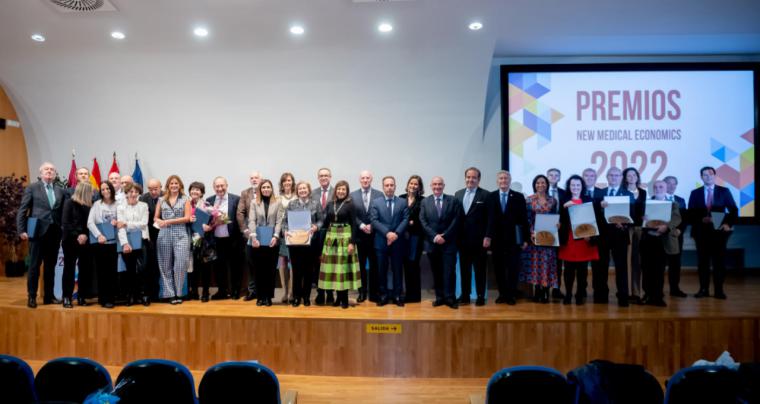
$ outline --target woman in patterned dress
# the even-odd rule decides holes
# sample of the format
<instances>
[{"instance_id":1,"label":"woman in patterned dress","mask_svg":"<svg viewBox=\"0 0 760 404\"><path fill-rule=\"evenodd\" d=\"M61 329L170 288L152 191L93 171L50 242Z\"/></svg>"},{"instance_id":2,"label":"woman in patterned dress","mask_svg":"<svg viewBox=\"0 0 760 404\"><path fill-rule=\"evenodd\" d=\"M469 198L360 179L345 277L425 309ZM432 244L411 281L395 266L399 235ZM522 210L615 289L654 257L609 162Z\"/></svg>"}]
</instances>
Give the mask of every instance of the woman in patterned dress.
<instances>
[{"instance_id":1,"label":"woman in patterned dress","mask_svg":"<svg viewBox=\"0 0 760 404\"><path fill-rule=\"evenodd\" d=\"M520 282L528 283L534 286L533 302L549 303L549 290L558 287L557 270L557 247L537 246L534 238L522 254L523 264L519 277ZM558 201L547 194L549 183L548 178L543 175L537 175L532 182L534 194L529 196L526 201L528 212L528 219L532 237L535 237L534 228L537 214L557 213Z\"/></svg>"},{"instance_id":2,"label":"woman in patterned dress","mask_svg":"<svg viewBox=\"0 0 760 404\"><path fill-rule=\"evenodd\" d=\"M333 200L328 203L326 207L323 227L327 229L322 255L318 287L325 290L337 290L337 298L333 305L348 309L348 290L361 288L361 281L356 248L356 236L357 232L354 207L349 196L349 189L347 181L339 181L336 185Z\"/></svg>"},{"instance_id":3,"label":"woman in patterned dress","mask_svg":"<svg viewBox=\"0 0 760 404\"><path fill-rule=\"evenodd\" d=\"M156 210L154 221L154 225L160 228L157 243L157 254L161 278L161 298L169 300L171 304L181 304L183 299L179 298L184 294L184 285L191 256L190 251L190 239L187 224L191 221L192 211L190 200L184 193L184 186L179 176L172 175L167 179L164 194L160 201L160 205Z\"/></svg>"}]
</instances>

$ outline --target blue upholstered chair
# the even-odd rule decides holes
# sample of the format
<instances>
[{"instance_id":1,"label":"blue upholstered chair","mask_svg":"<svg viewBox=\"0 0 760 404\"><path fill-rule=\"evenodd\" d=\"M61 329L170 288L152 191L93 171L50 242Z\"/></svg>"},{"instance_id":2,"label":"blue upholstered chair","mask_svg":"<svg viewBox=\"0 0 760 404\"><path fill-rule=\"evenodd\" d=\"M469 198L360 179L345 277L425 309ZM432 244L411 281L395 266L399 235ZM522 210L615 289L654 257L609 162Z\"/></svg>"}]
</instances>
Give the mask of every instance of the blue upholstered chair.
<instances>
[{"instance_id":1,"label":"blue upholstered chair","mask_svg":"<svg viewBox=\"0 0 760 404\"><path fill-rule=\"evenodd\" d=\"M488 382L486 397L486 404L513 403L572 403L572 393L564 376L556 370L550 368L535 366L517 366L503 369L495 373Z\"/></svg>"},{"instance_id":2,"label":"blue upholstered chair","mask_svg":"<svg viewBox=\"0 0 760 404\"><path fill-rule=\"evenodd\" d=\"M114 394L121 399L120 404L143 403L155 402L160 403L193 404L197 403L194 381L192 375L184 365L173 361L160 359L144 359L127 364L120 373L117 379Z\"/></svg>"},{"instance_id":3,"label":"blue upholstered chair","mask_svg":"<svg viewBox=\"0 0 760 404\"><path fill-rule=\"evenodd\" d=\"M668 380L665 398L665 404L695 403L728 404L738 403L742 385L738 372L723 366L694 366L679 370Z\"/></svg>"},{"instance_id":4,"label":"blue upholstered chair","mask_svg":"<svg viewBox=\"0 0 760 404\"><path fill-rule=\"evenodd\" d=\"M0 355L0 396L4 402L15 403L32 403L38 401L34 387L34 375L30 366L24 361L18 358L8 355Z\"/></svg>"},{"instance_id":5,"label":"blue upholstered chair","mask_svg":"<svg viewBox=\"0 0 760 404\"><path fill-rule=\"evenodd\" d=\"M201 404L231 403L238 402L269 404L280 404L280 393L279 382L275 374L268 368L258 363L250 362L223 362L210 367L205 373L200 383L199 390L199 400Z\"/></svg>"},{"instance_id":6,"label":"blue upholstered chair","mask_svg":"<svg viewBox=\"0 0 760 404\"><path fill-rule=\"evenodd\" d=\"M664 399L662 388L658 380L642 366L629 364L619 364L603 360L594 360L569 372L567 376L568 382L575 392L575 403L580 404L615 403L622 404L638 404L643 403L662 404Z\"/></svg>"},{"instance_id":7,"label":"blue upholstered chair","mask_svg":"<svg viewBox=\"0 0 760 404\"><path fill-rule=\"evenodd\" d=\"M112 385L110 374L102 365L90 359L73 357L64 357L49 361L39 370L35 378L35 385L39 400L43 402L82 402L90 394L100 390L111 391Z\"/></svg>"}]
</instances>

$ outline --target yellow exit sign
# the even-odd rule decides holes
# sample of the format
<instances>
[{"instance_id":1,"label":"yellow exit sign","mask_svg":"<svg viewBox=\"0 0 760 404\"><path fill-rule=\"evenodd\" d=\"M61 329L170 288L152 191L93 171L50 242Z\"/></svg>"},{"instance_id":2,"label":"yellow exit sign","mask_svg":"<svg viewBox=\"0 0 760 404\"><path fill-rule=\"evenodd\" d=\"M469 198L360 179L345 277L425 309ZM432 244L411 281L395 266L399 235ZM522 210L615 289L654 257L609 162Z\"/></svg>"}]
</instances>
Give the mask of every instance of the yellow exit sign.
<instances>
[{"instance_id":1,"label":"yellow exit sign","mask_svg":"<svg viewBox=\"0 0 760 404\"><path fill-rule=\"evenodd\" d=\"M366 325L366 332L369 334L402 334L402 324L374 323L370 323Z\"/></svg>"}]
</instances>

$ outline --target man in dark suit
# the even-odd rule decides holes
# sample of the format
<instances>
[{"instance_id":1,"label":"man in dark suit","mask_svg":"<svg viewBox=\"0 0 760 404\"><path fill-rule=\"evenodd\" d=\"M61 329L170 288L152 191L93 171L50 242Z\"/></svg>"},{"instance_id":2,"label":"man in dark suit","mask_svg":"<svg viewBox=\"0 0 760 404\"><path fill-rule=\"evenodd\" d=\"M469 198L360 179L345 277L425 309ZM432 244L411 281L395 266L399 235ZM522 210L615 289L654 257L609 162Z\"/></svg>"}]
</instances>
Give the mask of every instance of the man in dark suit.
<instances>
[{"instance_id":1,"label":"man in dark suit","mask_svg":"<svg viewBox=\"0 0 760 404\"><path fill-rule=\"evenodd\" d=\"M325 217L327 203L333 199L334 188L331 184L331 169L323 167L319 169L317 174L318 178L319 186L313 189L311 197L314 202L321 208L320 216ZM312 247L319 250L314 256L316 261L314 266L315 270L311 277L314 284L317 284L321 262L321 254L323 247L326 233L326 229L321 229L312 236ZM326 301L329 305L334 302L333 292L331 290L325 293L325 290L318 288L315 304L320 305L324 305ZM325 295L327 295L327 299L325 300Z\"/></svg>"},{"instance_id":2,"label":"man in dark suit","mask_svg":"<svg viewBox=\"0 0 760 404\"><path fill-rule=\"evenodd\" d=\"M357 240L357 252L362 284L359 290L359 295L356 302L362 302L366 300L369 286L369 300L373 302L379 302L378 297L382 286L378 285L378 262L374 246L374 230L370 216L370 206L371 202L378 198L382 198L383 193L371 187L373 176L370 171L365 170L361 172L359 178L360 188L352 192L350 196L354 205L354 209L356 213L356 226L359 230ZM367 263L369 266L369 276L367 269Z\"/></svg>"},{"instance_id":3,"label":"man in dark suit","mask_svg":"<svg viewBox=\"0 0 760 404\"><path fill-rule=\"evenodd\" d=\"M425 246L433 273L436 297L432 306L436 307L445 304L453 309L457 309L458 305L455 294L457 241L458 224L461 214L461 206L458 200L452 196L443 193L445 185L443 178L439 176L434 176L431 181L432 196L423 199L420 214L420 220L425 236Z\"/></svg>"},{"instance_id":4,"label":"man in dark suit","mask_svg":"<svg viewBox=\"0 0 760 404\"><path fill-rule=\"evenodd\" d=\"M689 223L687 219L687 208L686 201L681 197L675 194L678 183L677 177L667 175L664 179L667 187L666 199L677 203L679 208L679 212L682 219L676 230L678 241L678 252L674 254L667 254L668 277L671 297L687 297L687 294L680 289L681 260L684 238L684 234Z\"/></svg>"},{"instance_id":5,"label":"man in dark suit","mask_svg":"<svg viewBox=\"0 0 760 404\"><path fill-rule=\"evenodd\" d=\"M720 299L727 299L723 287L725 275L725 258L727 242L738 216L738 209L729 189L715 184L716 170L712 167L703 167L700 172L704 186L693 190L690 195L688 205L688 214L692 225L691 234L695 241L697 253L700 288L695 298L709 297L710 271L711 261L713 269L714 297ZM721 223L713 223L712 213L721 213L725 215Z\"/></svg>"},{"instance_id":6,"label":"man in dark suit","mask_svg":"<svg viewBox=\"0 0 760 404\"><path fill-rule=\"evenodd\" d=\"M54 184L56 173L55 167L52 163L46 162L39 167L40 180L28 186L24 191L16 219L17 231L21 240L30 240L30 255L31 259L27 281L28 300L27 305L31 308L37 308L36 300L40 271L40 267L44 262L43 291L43 304L61 304L54 297L54 285L55 267L62 237L61 223L62 215L62 207L66 193L63 188ZM33 217L36 221L34 232L28 228L28 219Z\"/></svg>"},{"instance_id":7,"label":"man in dark suit","mask_svg":"<svg viewBox=\"0 0 760 404\"><path fill-rule=\"evenodd\" d=\"M217 256L214 266L219 294L226 295L228 291L240 290L242 277L240 273L242 266L239 258L243 255L239 253L241 239L237 236L241 233L238 221L233 219L236 215L241 198L237 195L228 193L228 183L226 178L219 176L214 179L213 184L215 195L209 197L206 201L221 212L225 212L230 220L226 225L204 225L204 231L213 232L214 242ZM209 302L209 291L204 289L201 302Z\"/></svg>"},{"instance_id":8,"label":"man in dark suit","mask_svg":"<svg viewBox=\"0 0 760 404\"><path fill-rule=\"evenodd\" d=\"M375 282L378 286L378 306L383 306L387 304L390 298L396 306L404 306L403 289L403 245L401 241L408 224L409 211L406 201L398 198L395 194L396 185L394 176L387 176L382 179L383 195L371 201L370 215L374 236L374 243L378 264ZM393 280L393 289L389 292L387 286L387 274L389 263L391 268Z\"/></svg>"},{"instance_id":9,"label":"man in dark suit","mask_svg":"<svg viewBox=\"0 0 760 404\"><path fill-rule=\"evenodd\" d=\"M459 260L460 264L461 295L458 300L458 304L470 304L471 284L473 268L474 268L477 298L476 305L481 306L485 304L487 251L483 246L488 218L488 214L485 203L489 192L479 187L481 176L481 171L473 166L465 170L465 187L455 193L455 197L462 206L463 215L460 219L460 233L458 239Z\"/></svg>"},{"instance_id":10,"label":"man in dark suit","mask_svg":"<svg viewBox=\"0 0 760 404\"><path fill-rule=\"evenodd\" d=\"M600 233L599 242L599 257L598 266L593 267L592 279L594 287L594 303L607 303L609 291L607 285L610 257L610 253L614 262L618 304L621 307L628 307L628 268L627 257L630 240L628 225L607 223L603 217L598 217ZM608 204L603 200L607 196L628 196L630 200L630 214L632 218L635 200L631 192L621 185L622 177L622 171L616 167L611 167L607 173L608 187L595 191L594 202L598 207L605 208Z\"/></svg>"},{"instance_id":11,"label":"man in dark suit","mask_svg":"<svg viewBox=\"0 0 760 404\"><path fill-rule=\"evenodd\" d=\"M150 242L148 246L148 264L146 267L148 272L147 277L150 281L147 287L149 298L154 301L158 299L159 289L159 279L160 275L159 271L156 248L159 230L153 226L156 207L159 206L159 201L162 194L161 183L158 179L152 178L147 181L148 192L141 195L140 200L148 205L148 227Z\"/></svg>"},{"instance_id":12,"label":"man in dark suit","mask_svg":"<svg viewBox=\"0 0 760 404\"><path fill-rule=\"evenodd\" d=\"M517 286L520 264L521 249L527 248L530 235L525 197L521 193L511 190L511 175L508 171L502 170L497 173L497 183L498 189L487 196L488 221L483 246L491 249L499 292L496 303L516 304Z\"/></svg>"}]
</instances>

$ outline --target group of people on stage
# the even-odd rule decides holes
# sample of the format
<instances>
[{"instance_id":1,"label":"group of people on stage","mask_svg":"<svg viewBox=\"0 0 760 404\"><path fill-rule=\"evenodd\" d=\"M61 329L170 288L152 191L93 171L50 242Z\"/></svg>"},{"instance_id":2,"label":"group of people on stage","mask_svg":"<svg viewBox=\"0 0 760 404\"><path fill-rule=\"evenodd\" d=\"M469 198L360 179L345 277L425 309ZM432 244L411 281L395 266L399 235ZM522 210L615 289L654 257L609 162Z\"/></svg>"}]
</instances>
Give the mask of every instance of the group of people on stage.
<instances>
[{"instance_id":1,"label":"group of people on stage","mask_svg":"<svg viewBox=\"0 0 760 404\"><path fill-rule=\"evenodd\" d=\"M589 264L592 270L593 302L608 303L609 258L614 259L617 303L623 307L636 303L664 306L664 267L669 269L670 296L687 297L679 286L683 232L689 223L696 242L700 288L695 297L708 297L712 264L713 297L726 299L724 288L726 243L739 212L728 189L715 184L715 169L707 166L699 170L704 186L691 191L688 205L675 192L678 182L672 175L652 184L653 199L672 202L671 221L645 228L647 193L635 168L609 168L606 188L597 188L597 172L591 168L571 177L560 187L561 171L553 168L533 179L529 197L513 189L509 171L497 172L497 189L491 193L480 187L481 171L473 166L464 172L464 187L452 195L444 193L444 178L437 176L430 180L431 195L425 196L422 177L414 175L407 180L404 195L397 195L395 177L383 176L380 189L372 188L373 173L363 170L359 177L360 188L351 192L346 180L333 184L329 168L318 169L316 188L286 172L276 185L258 172L250 173L250 186L238 195L229 193L227 180L220 176L213 180L213 195L207 197L204 183L194 181L186 187L178 175L170 175L163 186L157 178L147 181L147 193L129 177L113 173L94 190L86 168L79 168L75 188L66 189L54 184L56 168L45 162L39 169L40 180L26 187L16 219L19 238L30 241L31 262L28 277L28 306L35 309L41 263L45 263L43 304L60 303L53 296L53 277L59 246L63 247L62 305L73 308L74 272L79 267L77 300L83 307L95 294L103 308L113 308L119 291L125 295L127 305L157 301L179 304L184 300L256 299L258 306L272 306L277 272L284 290L281 303L310 306L313 282L317 285L315 304L349 307L348 291L358 290L357 304L368 299L380 306L421 301L420 260L424 249L429 259L436 293L432 306L470 304L472 276L474 272L477 306L485 305L487 253L491 252L498 290L497 303L516 304L519 282L532 285L533 301L548 303L553 296L566 304L585 304ZM573 236L569 214L570 206L592 202L600 235L580 239ZM537 244L534 230L537 214L558 214L559 248ZM604 220L605 196L629 196L631 224L610 224ZM288 224L289 211L310 219L306 242L285 243L298 232ZM461 295L455 296L457 255L459 259ZM723 212L723 222L713 224L712 212ZM244 268L248 271L248 285L241 295ZM212 271L219 289L210 295ZM565 294L559 290L563 279Z\"/></svg>"}]
</instances>

